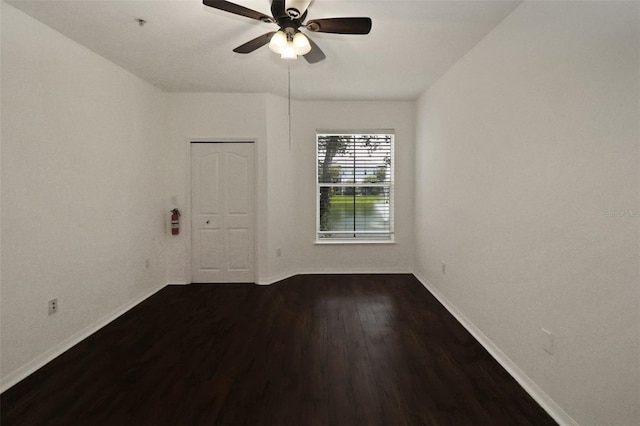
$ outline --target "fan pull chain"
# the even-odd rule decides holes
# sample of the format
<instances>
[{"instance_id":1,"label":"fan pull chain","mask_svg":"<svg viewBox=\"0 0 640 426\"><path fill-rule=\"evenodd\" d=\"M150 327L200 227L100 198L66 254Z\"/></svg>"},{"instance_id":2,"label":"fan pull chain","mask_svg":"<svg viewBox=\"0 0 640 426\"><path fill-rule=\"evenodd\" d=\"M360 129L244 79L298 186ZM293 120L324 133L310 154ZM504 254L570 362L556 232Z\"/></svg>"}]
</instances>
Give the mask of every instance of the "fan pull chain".
<instances>
[{"instance_id":1,"label":"fan pull chain","mask_svg":"<svg viewBox=\"0 0 640 426\"><path fill-rule=\"evenodd\" d=\"M289 151L291 151L291 83L290 62L288 62L288 116L288 127L289 147Z\"/></svg>"}]
</instances>

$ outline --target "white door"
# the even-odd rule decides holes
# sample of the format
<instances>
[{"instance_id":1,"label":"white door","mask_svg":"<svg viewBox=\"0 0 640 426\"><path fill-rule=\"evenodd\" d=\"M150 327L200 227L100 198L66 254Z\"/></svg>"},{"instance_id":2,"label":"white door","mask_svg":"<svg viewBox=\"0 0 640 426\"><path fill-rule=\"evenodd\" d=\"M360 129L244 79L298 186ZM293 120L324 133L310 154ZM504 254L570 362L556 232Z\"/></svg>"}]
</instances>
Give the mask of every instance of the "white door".
<instances>
[{"instance_id":1,"label":"white door","mask_svg":"<svg viewBox=\"0 0 640 426\"><path fill-rule=\"evenodd\" d=\"M254 282L254 143L191 143L191 185L192 207L191 211L192 235L192 283L211 283Z\"/></svg>"}]
</instances>

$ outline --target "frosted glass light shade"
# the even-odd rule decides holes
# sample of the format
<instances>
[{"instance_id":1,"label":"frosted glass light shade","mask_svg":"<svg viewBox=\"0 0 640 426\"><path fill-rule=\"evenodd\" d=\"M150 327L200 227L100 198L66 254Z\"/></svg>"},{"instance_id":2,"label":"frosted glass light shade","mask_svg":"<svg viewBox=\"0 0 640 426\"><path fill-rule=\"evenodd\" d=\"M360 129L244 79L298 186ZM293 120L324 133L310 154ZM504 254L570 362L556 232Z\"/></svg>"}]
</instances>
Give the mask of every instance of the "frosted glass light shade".
<instances>
[{"instance_id":1,"label":"frosted glass light shade","mask_svg":"<svg viewBox=\"0 0 640 426\"><path fill-rule=\"evenodd\" d=\"M269 49L274 52L282 55L288 43L286 34L282 31L277 31L272 37L269 44Z\"/></svg>"},{"instance_id":2,"label":"frosted glass light shade","mask_svg":"<svg viewBox=\"0 0 640 426\"><path fill-rule=\"evenodd\" d=\"M306 36L300 32L299 32L294 35L293 40L293 45L296 55L305 55L311 51L311 46Z\"/></svg>"},{"instance_id":3,"label":"frosted glass light shade","mask_svg":"<svg viewBox=\"0 0 640 426\"><path fill-rule=\"evenodd\" d=\"M297 55L293 44L294 43L288 42L285 47L282 53L281 54L281 58L284 59L297 59Z\"/></svg>"}]
</instances>

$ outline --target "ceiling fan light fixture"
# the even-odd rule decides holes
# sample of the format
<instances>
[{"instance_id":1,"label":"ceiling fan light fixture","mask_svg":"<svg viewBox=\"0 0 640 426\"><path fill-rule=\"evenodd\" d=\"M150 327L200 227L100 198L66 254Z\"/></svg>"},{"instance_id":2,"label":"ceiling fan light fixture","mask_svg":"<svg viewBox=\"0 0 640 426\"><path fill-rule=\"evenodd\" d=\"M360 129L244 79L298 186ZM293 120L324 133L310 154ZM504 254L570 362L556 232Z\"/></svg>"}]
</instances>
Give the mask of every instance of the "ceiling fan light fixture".
<instances>
[{"instance_id":1,"label":"ceiling fan light fixture","mask_svg":"<svg viewBox=\"0 0 640 426\"><path fill-rule=\"evenodd\" d=\"M281 59L297 59L298 56L305 55L311 51L311 46L309 41L305 35L300 32L294 34L294 28L286 28L284 31L282 30L277 31L272 37L269 43L269 48L274 52L281 55Z\"/></svg>"},{"instance_id":2,"label":"ceiling fan light fixture","mask_svg":"<svg viewBox=\"0 0 640 426\"><path fill-rule=\"evenodd\" d=\"M284 31L280 30L275 33L272 37L269 44L269 49L275 53L282 55L287 47L288 43L287 36Z\"/></svg>"},{"instance_id":3,"label":"ceiling fan light fixture","mask_svg":"<svg viewBox=\"0 0 640 426\"><path fill-rule=\"evenodd\" d=\"M294 35L292 42L296 55L305 55L311 51L311 46L306 36L303 33L299 32Z\"/></svg>"}]
</instances>

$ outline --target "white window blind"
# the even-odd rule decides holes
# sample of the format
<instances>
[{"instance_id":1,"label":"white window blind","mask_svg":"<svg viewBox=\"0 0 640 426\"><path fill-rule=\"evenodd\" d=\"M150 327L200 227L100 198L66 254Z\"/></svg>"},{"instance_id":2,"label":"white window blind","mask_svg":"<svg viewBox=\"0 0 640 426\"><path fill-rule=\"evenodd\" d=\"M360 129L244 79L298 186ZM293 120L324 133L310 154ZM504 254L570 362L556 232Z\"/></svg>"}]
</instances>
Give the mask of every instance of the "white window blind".
<instances>
[{"instance_id":1,"label":"white window blind","mask_svg":"<svg viewBox=\"0 0 640 426\"><path fill-rule=\"evenodd\" d=\"M317 132L317 241L340 241L344 242L356 240L377 241L393 241L393 151L394 135L392 131L383 132L361 132L357 133L325 132Z\"/></svg>"}]
</instances>

